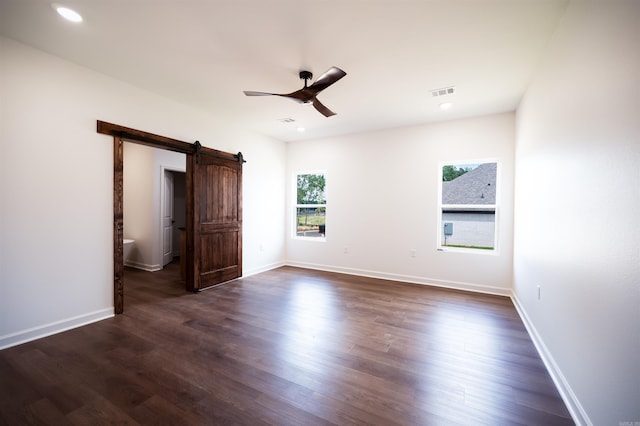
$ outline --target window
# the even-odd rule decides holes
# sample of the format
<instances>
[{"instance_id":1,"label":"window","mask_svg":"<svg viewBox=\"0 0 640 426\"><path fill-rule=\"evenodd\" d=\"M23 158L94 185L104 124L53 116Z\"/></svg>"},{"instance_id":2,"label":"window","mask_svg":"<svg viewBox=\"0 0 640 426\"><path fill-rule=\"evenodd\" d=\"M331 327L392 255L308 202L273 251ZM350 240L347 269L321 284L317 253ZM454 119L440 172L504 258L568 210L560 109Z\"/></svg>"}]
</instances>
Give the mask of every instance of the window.
<instances>
[{"instance_id":1,"label":"window","mask_svg":"<svg viewBox=\"0 0 640 426\"><path fill-rule=\"evenodd\" d=\"M299 237L324 238L326 234L326 206L325 183L325 175L321 173L317 174L297 174L296 206L295 235Z\"/></svg>"},{"instance_id":2,"label":"window","mask_svg":"<svg viewBox=\"0 0 640 426\"><path fill-rule=\"evenodd\" d=\"M439 250L475 250L489 252L496 250L496 235L497 187L498 166L497 162L482 162L472 163L448 163L441 168L440 213L438 245Z\"/></svg>"}]
</instances>

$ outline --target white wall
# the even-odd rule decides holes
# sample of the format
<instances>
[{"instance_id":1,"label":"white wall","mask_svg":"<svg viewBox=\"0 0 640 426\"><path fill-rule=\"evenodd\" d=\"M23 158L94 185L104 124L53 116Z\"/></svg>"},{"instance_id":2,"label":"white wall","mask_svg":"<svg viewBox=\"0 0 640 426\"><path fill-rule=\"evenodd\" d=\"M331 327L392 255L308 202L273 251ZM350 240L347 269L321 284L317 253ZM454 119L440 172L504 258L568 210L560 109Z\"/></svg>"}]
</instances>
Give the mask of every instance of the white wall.
<instances>
[{"instance_id":1,"label":"white wall","mask_svg":"<svg viewBox=\"0 0 640 426\"><path fill-rule=\"evenodd\" d=\"M159 206L154 206L154 195L153 191L154 183L154 163L153 148L138 144L126 142L123 149L124 162L123 173L123 230L124 238L136 240L127 261L146 270L161 270L160 262L153 260L153 248L154 234L153 219Z\"/></svg>"},{"instance_id":2,"label":"white wall","mask_svg":"<svg viewBox=\"0 0 640 426\"><path fill-rule=\"evenodd\" d=\"M113 217L113 148L112 138L96 133L96 120L103 120L189 142L198 139L203 145L229 152L242 151L248 161L244 166L244 274L268 268L281 263L284 258L284 165L286 158L284 143L245 131L227 117L193 109L4 38L0 38L0 236L0 348L113 315Z\"/></svg>"},{"instance_id":3,"label":"white wall","mask_svg":"<svg viewBox=\"0 0 640 426\"><path fill-rule=\"evenodd\" d=\"M552 41L546 60L529 88L517 113L517 123L514 279L514 295L579 421L586 424L615 425L640 422L640 1L572 1ZM541 288L541 298L536 297L538 284Z\"/></svg>"},{"instance_id":4,"label":"white wall","mask_svg":"<svg viewBox=\"0 0 640 426\"><path fill-rule=\"evenodd\" d=\"M321 269L503 294L510 294L512 282L513 170L515 115L510 113L306 142L289 143L288 148L288 169L287 260L290 264ZM438 182L442 162L461 162L478 159L496 159L500 163L501 175L498 182L500 213L498 236L499 251L497 255L444 252L437 251L438 217ZM326 242L308 241L292 238L292 221L296 172L326 171L327 195ZM415 250L417 257L410 257L411 250Z\"/></svg>"}]
</instances>

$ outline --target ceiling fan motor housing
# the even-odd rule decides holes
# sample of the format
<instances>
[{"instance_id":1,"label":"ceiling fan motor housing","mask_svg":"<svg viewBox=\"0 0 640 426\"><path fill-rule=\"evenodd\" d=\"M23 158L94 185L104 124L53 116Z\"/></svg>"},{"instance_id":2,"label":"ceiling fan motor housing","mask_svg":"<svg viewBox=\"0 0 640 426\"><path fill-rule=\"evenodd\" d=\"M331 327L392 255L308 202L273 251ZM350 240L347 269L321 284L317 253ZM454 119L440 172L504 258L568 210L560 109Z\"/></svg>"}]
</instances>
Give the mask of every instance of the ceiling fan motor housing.
<instances>
[{"instance_id":1,"label":"ceiling fan motor housing","mask_svg":"<svg viewBox=\"0 0 640 426\"><path fill-rule=\"evenodd\" d=\"M312 78L313 74L309 71L308 71L302 70L304 71L300 71L299 74L300 79L304 79L306 84L306 80L309 80Z\"/></svg>"}]
</instances>

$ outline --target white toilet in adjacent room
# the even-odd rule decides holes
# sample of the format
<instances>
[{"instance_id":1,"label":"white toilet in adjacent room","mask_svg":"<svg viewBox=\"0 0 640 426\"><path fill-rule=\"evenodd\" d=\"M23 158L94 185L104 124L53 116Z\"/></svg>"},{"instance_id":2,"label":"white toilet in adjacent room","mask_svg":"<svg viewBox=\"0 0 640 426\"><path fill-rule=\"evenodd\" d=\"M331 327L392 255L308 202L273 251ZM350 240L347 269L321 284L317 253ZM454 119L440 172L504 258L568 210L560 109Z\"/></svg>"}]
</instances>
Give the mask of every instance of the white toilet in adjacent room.
<instances>
[{"instance_id":1,"label":"white toilet in adjacent room","mask_svg":"<svg viewBox=\"0 0 640 426\"><path fill-rule=\"evenodd\" d=\"M123 263L126 264L129 256L133 247L135 240L131 239L123 239Z\"/></svg>"}]
</instances>

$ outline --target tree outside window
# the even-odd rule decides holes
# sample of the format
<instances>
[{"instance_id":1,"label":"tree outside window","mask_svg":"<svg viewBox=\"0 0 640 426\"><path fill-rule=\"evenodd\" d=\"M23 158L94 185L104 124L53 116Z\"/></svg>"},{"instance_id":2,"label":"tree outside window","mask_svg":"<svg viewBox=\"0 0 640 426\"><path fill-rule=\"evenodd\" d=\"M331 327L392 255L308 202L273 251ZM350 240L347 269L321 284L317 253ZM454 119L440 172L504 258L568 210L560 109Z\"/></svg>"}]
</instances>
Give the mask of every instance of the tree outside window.
<instances>
[{"instance_id":1,"label":"tree outside window","mask_svg":"<svg viewBox=\"0 0 640 426\"><path fill-rule=\"evenodd\" d=\"M296 236L300 237L323 238L326 234L326 199L325 190L326 182L324 174L297 174L297 181L296 208Z\"/></svg>"}]
</instances>

